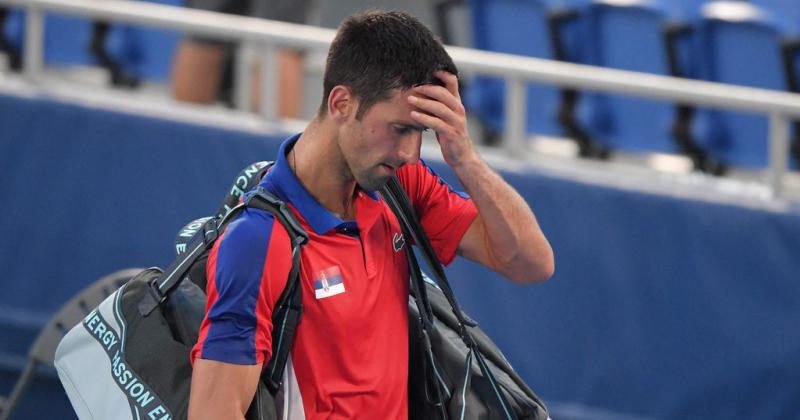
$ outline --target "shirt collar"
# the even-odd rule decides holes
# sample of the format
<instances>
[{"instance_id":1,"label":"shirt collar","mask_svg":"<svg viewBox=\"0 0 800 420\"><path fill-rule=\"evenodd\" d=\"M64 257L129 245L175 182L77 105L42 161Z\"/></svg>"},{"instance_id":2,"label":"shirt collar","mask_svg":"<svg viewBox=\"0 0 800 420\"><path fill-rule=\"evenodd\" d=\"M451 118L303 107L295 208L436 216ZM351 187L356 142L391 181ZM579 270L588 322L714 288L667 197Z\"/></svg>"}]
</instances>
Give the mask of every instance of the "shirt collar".
<instances>
[{"instance_id":1,"label":"shirt collar","mask_svg":"<svg viewBox=\"0 0 800 420\"><path fill-rule=\"evenodd\" d=\"M285 140L281 145L275 163L261 182L261 186L279 197L283 201L292 205L308 223L315 233L323 234L342 225L347 223L321 205L308 191L301 183L289 165L287 154L301 135L297 134ZM376 192L364 191L365 195L376 201L380 201Z\"/></svg>"}]
</instances>

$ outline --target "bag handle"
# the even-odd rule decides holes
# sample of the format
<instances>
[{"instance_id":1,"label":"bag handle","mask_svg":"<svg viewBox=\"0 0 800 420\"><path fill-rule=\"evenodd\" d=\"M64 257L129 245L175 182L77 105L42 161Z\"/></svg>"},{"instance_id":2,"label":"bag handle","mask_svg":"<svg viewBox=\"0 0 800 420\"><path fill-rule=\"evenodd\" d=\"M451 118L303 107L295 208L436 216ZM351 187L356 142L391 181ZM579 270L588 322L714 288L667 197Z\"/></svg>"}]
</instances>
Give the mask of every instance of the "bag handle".
<instances>
[{"instance_id":1,"label":"bag handle","mask_svg":"<svg viewBox=\"0 0 800 420\"><path fill-rule=\"evenodd\" d=\"M139 305L140 314L147 317L157 306L161 304L183 279L189 269L199 256L209 249L224 230L228 223L246 207L256 208L272 213L284 227L292 240L292 248L303 245L308 242L309 237L286 205L279 199L264 189L259 187L246 195L244 201L220 218L212 218L205 221L202 226L190 241L184 253L178 256L168 268L158 277L149 283L150 293L146 294Z\"/></svg>"}]
</instances>

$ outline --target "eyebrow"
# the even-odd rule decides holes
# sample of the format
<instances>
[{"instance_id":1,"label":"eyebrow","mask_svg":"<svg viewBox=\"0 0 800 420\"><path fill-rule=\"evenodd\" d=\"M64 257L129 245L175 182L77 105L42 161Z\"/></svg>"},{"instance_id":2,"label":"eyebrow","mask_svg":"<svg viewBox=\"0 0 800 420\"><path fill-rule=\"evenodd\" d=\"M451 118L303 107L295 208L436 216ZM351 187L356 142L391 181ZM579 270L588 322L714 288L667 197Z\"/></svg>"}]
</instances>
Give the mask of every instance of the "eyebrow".
<instances>
[{"instance_id":1,"label":"eyebrow","mask_svg":"<svg viewBox=\"0 0 800 420\"><path fill-rule=\"evenodd\" d=\"M396 125L422 132L428 129L427 127L420 125L398 121L391 121L390 124Z\"/></svg>"}]
</instances>

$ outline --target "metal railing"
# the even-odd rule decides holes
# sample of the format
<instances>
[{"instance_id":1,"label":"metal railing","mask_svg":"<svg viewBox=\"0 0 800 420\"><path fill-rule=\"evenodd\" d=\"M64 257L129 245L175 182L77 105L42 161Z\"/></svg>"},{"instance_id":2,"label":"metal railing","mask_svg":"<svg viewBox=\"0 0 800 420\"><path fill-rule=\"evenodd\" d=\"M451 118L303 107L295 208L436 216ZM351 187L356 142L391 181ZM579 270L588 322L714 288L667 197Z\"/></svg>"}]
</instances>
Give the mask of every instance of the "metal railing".
<instances>
[{"instance_id":1,"label":"metal railing","mask_svg":"<svg viewBox=\"0 0 800 420\"><path fill-rule=\"evenodd\" d=\"M781 196L784 176L788 168L790 125L792 119L800 119L800 95L777 91L736 86L546 60L449 46L448 51L463 72L498 76L507 82L505 134L504 146L511 153L519 156L525 145L526 82L539 82L580 89L631 95L680 103L765 114L769 116L769 154L768 183L775 197ZM307 50L326 50L336 33L329 29L229 15L144 2L109 0L0 0L1 5L26 9L26 37L24 47L24 75L35 83L41 75L43 63L44 14L48 12L167 29L241 43L247 54L241 54L237 67L236 104L243 109L248 109L251 78L248 64L255 59L261 61L261 115L268 120L277 120L277 81L273 70L276 48L286 47Z\"/></svg>"}]
</instances>

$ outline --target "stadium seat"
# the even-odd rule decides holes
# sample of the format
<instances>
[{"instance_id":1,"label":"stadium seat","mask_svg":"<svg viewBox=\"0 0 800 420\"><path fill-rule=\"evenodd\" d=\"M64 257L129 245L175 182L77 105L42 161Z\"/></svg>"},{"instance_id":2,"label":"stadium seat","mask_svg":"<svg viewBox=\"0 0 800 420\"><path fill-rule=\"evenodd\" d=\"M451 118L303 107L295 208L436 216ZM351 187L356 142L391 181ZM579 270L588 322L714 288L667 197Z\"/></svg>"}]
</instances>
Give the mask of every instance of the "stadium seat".
<instances>
[{"instance_id":1,"label":"stadium seat","mask_svg":"<svg viewBox=\"0 0 800 420\"><path fill-rule=\"evenodd\" d=\"M549 59L576 61L580 59L575 28L570 28L571 33L562 42L560 51L555 48L551 24L569 19L571 10L576 10L584 1L563 2L540 0L470 0L469 4L472 20L473 44L475 48L492 51ZM561 91L555 86L530 83L528 87L528 103L526 115L526 133L533 134L561 136L565 134L557 119L561 102ZM502 80L486 77L478 77L470 85L465 96L467 109L481 120L487 129L499 133L503 131L505 86Z\"/></svg>"},{"instance_id":2,"label":"stadium seat","mask_svg":"<svg viewBox=\"0 0 800 420\"><path fill-rule=\"evenodd\" d=\"M10 38L4 30L0 32L0 51L5 55L8 68L14 71L19 71L22 66L21 51ZM12 11L6 7L0 7L0 29L6 29L6 24L12 16Z\"/></svg>"},{"instance_id":3,"label":"stadium seat","mask_svg":"<svg viewBox=\"0 0 800 420\"><path fill-rule=\"evenodd\" d=\"M167 82L170 76L172 59L182 34L172 31L126 25L115 25L114 29L110 31L106 43L106 47L110 55L116 58L122 67L137 77L147 81ZM183 6L183 0L145 0L150 2L176 6Z\"/></svg>"},{"instance_id":4,"label":"stadium seat","mask_svg":"<svg viewBox=\"0 0 800 420\"><path fill-rule=\"evenodd\" d=\"M697 47L700 59L699 76L705 80L775 90L790 90L781 47L785 36L796 31L781 12L771 13L752 4L726 1L718 1L706 5L703 9ZM769 129L766 116L740 112L707 110L701 114L701 123L698 127L698 138L707 150L722 160L741 167L757 169L767 167ZM796 166L796 159L792 164Z\"/></svg>"},{"instance_id":5,"label":"stadium seat","mask_svg":"<svg viewBox=\"0 0 800 420\"><path fill-rule=\"evenodd\" d=\"M137 78L155 81L166 81L169 76L171 59L180 35L169 31L118 24L107 25L76 16L47 15L45 26L45 64L60 67L101 65L108 67L109 62L104 59L103 54L123 71ZM24 36L24 12L18 9L10 11L6 19L3 31L8 42L18 49L22 48ZM182 4L182 0L146 0L151 2L178 6Z\"/></svg>"},{"instance_id":6,"label":"stadium seat","mask_svg":"<svg viewBox=\"0 0 800 420\"><path fill-rule=\"evenodd\" d=\"M752 3L760 7L783 22L784 32L784 38L782 44L788 86L791 92L800 93L800 48L800 5L794 0L751 0ZM793 128L792 155L794 160L790 162L796 167L800 166L800 122L796 121Z\"/></svg>"},{"instance_id":7,"label":"stadium seat","mask_svg":"<svg viewBox=\"0 0 800 420\"><path fill-rule=\"evenodd\" d=\"M691 15L698 13L702 0L663 1L643 0L595 0L587 10L586 41L589 64L625 70L683 77L692 77L694 72L691 44L691 27L686 23ZM642 152L688 153L698 168L717 173L722 169L714 162L710 162L702 151L697 149L682 127L687 124L692 112L690 107L665 102L618 95L596 94L590 95L580 111L581 120L592 136L613 150Z\"/></svg>"},{"instance_id":8,"label":"stadium seat","mask_svg":"<svg viewBox=\"0 0 800 420\"><path fill-rule=\"evenodd\" d=\"M7 399L0 396L0 420L7 420L20 400L28 386L34 378L38 370L43 367L53 368L56 348L63 337L73 326L78 324L95 307L116 290L138 273L143 270L139 268L131 268L114 272L96 281L78 294L65 304L61 308L50 320L41 331L28 352L26 365Z\"/></svg>"},{"instance_id":9,"label":"stadium seat","mask_svg":"<svg viewBox=\"0 0 800 420\"><path fill-rule=\"evenodd\" d=\"M663 32L666 16L663 10L645 1L594 1L588 10L587 40L590 64L619 69L667 75L669 70ZM584 117L592 135L603 143L615 150L665 152L675 152L676 148L668 132L673 118L673 107L668 103L637 98L603 95L590 95L594 114Z\"/></svg>"},{"instance_id":10,"label":"stadium seat","mask_svg":"<svg viewBox=\"0 0 800 420\"><path fill-rule=\"evenodd\" d=\"M779 18L785 21L793 32L797 32L797 27L800 26L800 4L795 0L749 0L749 2L769 13L774 17ZM794 29L791 28L793 25Z\"/></svg>"},{"instance_id":11,"label":"stadium seat","mask_svg":"<svg viewBox=\"0 0 800 420\"><path fill-rule=\"evenodd\" d=\"M93 21L80 17L48 14L45 19L44 50L44 61L47 65L59 67L84 66L90 66L100 64L92 52L93 30ZM21 10L14 10L6 21L5 30L6 36L17 49L21 50L24 45L25 21L25 12Z\"/></svg>"},{"instance_id":12,"label":"stadium seat","mask_svg":"<svg viewBox=\"0 0 800 420\"><path fill-rule=\"evenodd\" d=\"M19 64L21 68L22 41L24 30L23 21L24 23L24 15L19 9L9 8L3 8L2 18L0 30L3 40L3 51L9 59L19 60ZM16 54L16 58L11 57Z\"/></svg>"}]
</instances>

